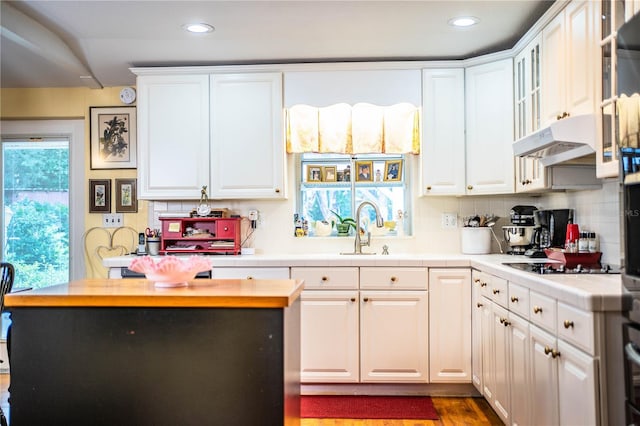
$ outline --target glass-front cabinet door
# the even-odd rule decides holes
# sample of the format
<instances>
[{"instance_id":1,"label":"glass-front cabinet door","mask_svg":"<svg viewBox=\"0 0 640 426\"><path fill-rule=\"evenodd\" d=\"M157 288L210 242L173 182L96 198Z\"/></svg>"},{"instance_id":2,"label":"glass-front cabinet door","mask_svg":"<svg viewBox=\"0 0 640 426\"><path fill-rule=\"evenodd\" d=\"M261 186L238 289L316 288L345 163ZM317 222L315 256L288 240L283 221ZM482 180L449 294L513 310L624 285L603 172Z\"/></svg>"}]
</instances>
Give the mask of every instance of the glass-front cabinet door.
<instances>
[{"instance_id":1,"label":"glass-front cabinet door","mask_svg":"<svg viewBox=\"0 0 640 426\"><path fill-rule=\"evenodd\" d=\"M606 0L601 2L602 19L601 56L601 66L602 72L600 114L599 121L600 135L598 142L596 169L598 178L618 176L618 171L617 120L617 90L616 67L617 62L616 51L616 31L625 21L625 0Z\"/></svg>"}]
</instances>

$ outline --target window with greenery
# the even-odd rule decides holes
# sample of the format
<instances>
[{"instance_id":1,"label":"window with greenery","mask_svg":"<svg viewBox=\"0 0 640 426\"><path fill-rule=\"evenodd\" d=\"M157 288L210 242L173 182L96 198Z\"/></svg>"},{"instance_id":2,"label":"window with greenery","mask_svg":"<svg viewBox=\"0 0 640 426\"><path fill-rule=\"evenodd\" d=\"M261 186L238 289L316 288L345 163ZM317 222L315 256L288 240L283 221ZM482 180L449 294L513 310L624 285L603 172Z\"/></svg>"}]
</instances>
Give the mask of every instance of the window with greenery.
<instances>
[{"instance_id":1,"label":"window with greenery","mask_svg":"<svg viewBox=\"0 0 640 426\"><path fill-rule=\"evenodd\" d=\"M410 211L410 191L406 177L408 172L404 154L363 154L352 155L300 153L299 170L300 194L298 200L298 215L308 222L309 236L339 236L338 223L343 221L347 223L352 222L355 217L357 207L366 200L377 205L385 222L385 227L376 228L375 211L369 206L365 206L361 212L360 228L370 231L374 235L411 235L410 222L405 219ZM349 228L348 235L354 235L355 224Z\"/></svg>"}]
</instances>

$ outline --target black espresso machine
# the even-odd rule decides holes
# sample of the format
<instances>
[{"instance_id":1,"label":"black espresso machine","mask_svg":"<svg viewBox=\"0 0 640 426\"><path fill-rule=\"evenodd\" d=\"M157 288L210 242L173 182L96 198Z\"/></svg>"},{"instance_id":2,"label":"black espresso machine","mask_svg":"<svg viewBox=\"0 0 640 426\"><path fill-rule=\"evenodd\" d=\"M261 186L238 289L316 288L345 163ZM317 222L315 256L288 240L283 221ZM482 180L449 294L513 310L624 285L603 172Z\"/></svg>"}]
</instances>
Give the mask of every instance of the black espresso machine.
<instances>
[{"instance_id":1,"label":"black espresso machine","mask_svg":"<svg viewBox=\"0 0 640 426\"><path fill-rule=\"evenodd\" d=\"M574 213L573 209L552 209L550 210L537 210L533 212L534 216L534 229L532 239L532 247L525 252L526 256L537 258L545 258L544 248L564 248L565 242L567 225L573 223L574 217Z\"/></svg>"}]
</instances>

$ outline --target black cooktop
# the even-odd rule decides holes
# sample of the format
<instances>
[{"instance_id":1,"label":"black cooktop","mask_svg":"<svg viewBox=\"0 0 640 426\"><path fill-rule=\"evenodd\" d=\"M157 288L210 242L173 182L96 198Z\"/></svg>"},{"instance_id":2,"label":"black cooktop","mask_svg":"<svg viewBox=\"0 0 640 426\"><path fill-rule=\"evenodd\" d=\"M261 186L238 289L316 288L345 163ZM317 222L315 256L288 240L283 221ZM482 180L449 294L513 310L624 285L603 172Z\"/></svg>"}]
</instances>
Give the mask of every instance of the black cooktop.
<instances>
[{"instance_id":1,"label":"black cooktop","mask_svg":"<svg viewBox=\"0 0 640 426\"><path fill-rule=\"evenodd\" d=\"M620 274L620 268L618 267L605 264L583 265L578 265L573 268L567 268L563 263L543 262L534 262L530 263L522 262L511 262L502 264L520 270L540 274Z\"/></svg>"}]
</instances>

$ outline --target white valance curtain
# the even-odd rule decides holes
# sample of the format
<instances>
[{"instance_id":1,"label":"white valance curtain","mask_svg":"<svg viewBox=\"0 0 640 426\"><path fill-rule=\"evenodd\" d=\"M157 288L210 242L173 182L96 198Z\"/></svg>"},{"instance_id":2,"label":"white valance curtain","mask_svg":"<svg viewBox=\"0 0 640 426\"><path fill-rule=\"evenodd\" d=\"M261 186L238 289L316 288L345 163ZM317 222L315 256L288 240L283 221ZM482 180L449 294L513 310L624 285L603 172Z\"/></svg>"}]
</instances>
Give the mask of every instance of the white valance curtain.
<instances>
[{"instance_id":1,"label":"white valance curtain","mask_svg":"<svg viewBox=\"0 0 640 426\"><path fill-rule=\"evenodd\" d=\"M408 103L402 103L390 106L379 106L366 103L359 103L352 106L342 103L321 108L304 105L296 105L288 109L286 114L287 153L337 153L346 154L385 153L402 154L406 153L419 154L420 148L420 115L417 107Z\"/></svg>"}]
</instances>

